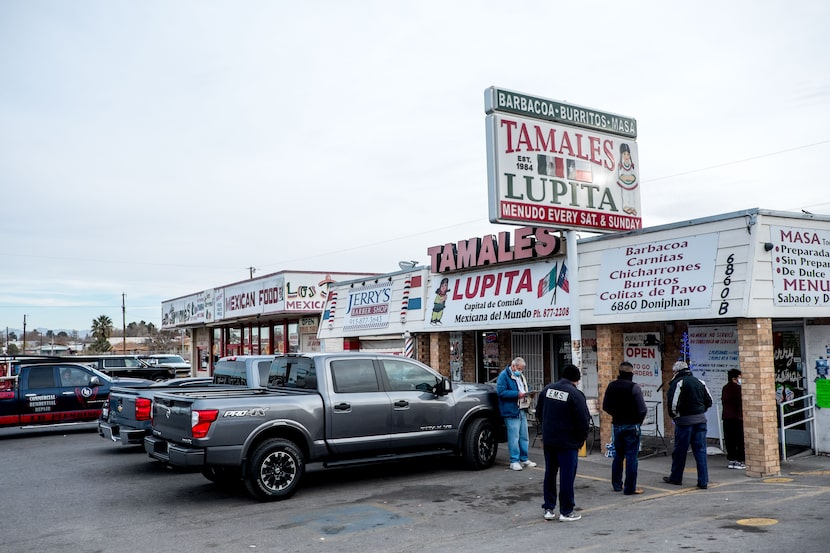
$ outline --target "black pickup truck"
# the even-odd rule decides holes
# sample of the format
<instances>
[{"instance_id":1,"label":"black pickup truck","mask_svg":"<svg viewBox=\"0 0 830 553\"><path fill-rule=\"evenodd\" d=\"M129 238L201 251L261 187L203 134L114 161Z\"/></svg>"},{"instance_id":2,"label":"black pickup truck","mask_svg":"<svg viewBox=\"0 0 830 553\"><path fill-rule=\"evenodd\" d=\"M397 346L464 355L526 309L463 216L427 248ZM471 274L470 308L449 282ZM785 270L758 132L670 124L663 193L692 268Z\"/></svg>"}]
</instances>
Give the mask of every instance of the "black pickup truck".
<instances>
[{"instance_id":1,"label":"black pickup truck","mask_svg":"<svg viewBox=\"0 0 830 553\"><path fill-rule=\"evenodd\" d=\"M494 465L499 442L504 440L503 423L499 413L495 388L488 384L452 382L429 367L409 358L381 354L347 352L339 353L291 354L275 358L270 366L265 389L169 390L154 395L152 435L145 438L145 450L154 458L175 466L200 468L204 476L218 484L243 480L250 494L263 501L288 498L296 491L308 463L321 463L325 466L341 466L440 454L459 454L470 469L483 469Z\"/></svg>"},{"instance_id":2,"label":"black pickup truck","mask_svg":"<svg viewBox=\"0 0 830 553\"><path fill-rule=\"evenodd\" d=\"M97 370L82 364L47 358L11 359L0 359L0 427L24 426L93 421L98 418L113 386L149 386L153 381L140 379L111 377Z\"/></svg>"},{"instance_id":3,"label":"black pickup truck","mask_svg":"<svg viewBox=\"0 0 830 553\"><path fill-rule=\"evenodd\" d=\"M158 381L191 376L191 372L189 366L182 367L162 364L152 364L142 359L137 355L118 355L113 354L97 356L71 356L63 358L68 361L82 363L90 366L112 376L140 378Z\"/></svg>"}]
</instances>

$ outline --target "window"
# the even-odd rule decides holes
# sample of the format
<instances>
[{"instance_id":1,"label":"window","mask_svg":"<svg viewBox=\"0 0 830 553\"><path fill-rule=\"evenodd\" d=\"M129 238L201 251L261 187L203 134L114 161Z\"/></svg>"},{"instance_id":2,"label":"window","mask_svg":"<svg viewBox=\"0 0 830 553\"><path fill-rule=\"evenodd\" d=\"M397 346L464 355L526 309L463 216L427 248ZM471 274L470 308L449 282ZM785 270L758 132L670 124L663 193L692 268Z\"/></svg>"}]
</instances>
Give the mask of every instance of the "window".
<instances>
[{"instance_id":1,"label":"window","mask_svg":"<svg viewBox=\"0 0 830 553\"><path fill-rule=\"evenodd\" d=\"M34 366L30 367L28 385L30 389L52 388L56 387L53 366L49 365L45 366Z\"/></svg>"},{"instance_id":2,"label":"window","mask_svg":"<svg viewBox=\"0 0 830 553\"><path fill-rule=\"evenodd\" d=\"M268 375L268 386L297 388L317 390L317 383L316 370L311 359L303 357L288 357L275 359L271 364L270 371Z\"/></svg>"},{"instance_id":3,"label":"window","mask_svg":"<svg viewBox=\"0 0 830 553\"><path fill-rule=\"evenodd\" d=\"M221 361L216 364L214 374L214 383L219 384L237 385L246 386L247 381L244 361Z\"/></svg>"},{"instance_id":4,"label":"window","mask_svg":"<svg viewBox=\"0 0 830 553\"><path fill-rule=\"evenodd\" d=\"M397 360L383 360L382 365L389 382L390 390L395 391L405 391L418 390L427 391L432 389L438 382L436 376L421 367L409 361Z\"/></svg>"},{"instance_id":5,"label":"window","mask_svg":"<svg viewBox=\"0 0 830 553\"><path fill-rule=\"evenodd\" d=\"M82 387L89 386L90 382L90 375L81 368L64 366L60 368L60 385L63 387Z\"/></svg>"},{"instance_id":6,"label":"window","mask_svg":"<svg viewBox=\"0 0 830 553\"><path fill-rule=\"evenodd\" d=\"M259 374L259 379L260 385L267 385L269 378L269 374L271 366L271 359L259 361L255 363Z\"/></svg>"},{"instance_id":7,"label":"window","mask_svg":"<svg viewBox=\"0 0 830 553\"><path fill-rule=\"evenodd\" d=\"M350 359L348 360L336 360L331 362L331 370L335 391L339 393L378 392L380 389L373 363L371 359Z\"/></svg>"}]
</instances>

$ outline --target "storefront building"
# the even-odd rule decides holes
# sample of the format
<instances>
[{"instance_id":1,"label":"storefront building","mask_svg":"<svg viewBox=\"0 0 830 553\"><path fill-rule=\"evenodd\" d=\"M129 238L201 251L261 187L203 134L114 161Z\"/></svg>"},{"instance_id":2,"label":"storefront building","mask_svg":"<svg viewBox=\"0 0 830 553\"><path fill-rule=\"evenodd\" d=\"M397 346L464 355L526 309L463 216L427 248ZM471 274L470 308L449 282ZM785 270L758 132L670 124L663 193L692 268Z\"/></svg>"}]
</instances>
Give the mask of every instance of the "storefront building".
<instances>
[{"instance_id":1,"label":"storefront building","mask_svg":"<svg viewBox=\"0 0 830 553\"><path fill-rule=\"evenodd\" d=\"M635 364L635 376L656 416L654 432L671 438L671 422L665 415L664 401L673 363L682 358L707 385L716 401L709 413L709 438L715 443L720 437L719 418L720 392L730 368L742 370L747 474L757 477L779 473L781 459L799 450L830 451L830 381L827 377L830 352L830 217L754 209L611 235L593 236L576 241L578 267L569 266L565 243L555 231L529 228L429 247L430 266L333 284L317 331L323 349L383 349L415 357L457 380L490 382L516 356L525 357L530 387L537 389L558 378L562 367L571 361L572 346L581 348L582 389L596 406L623 359ZM610 441L610 418L597 412L604 444ZM579 343L572 343L571 319L577 309L581 328Z\"/></svg>"},{"instance_id":2,"label":"storefront building","mask_svg":"<svg viewBox=\"0 0 830 553\"><path fill-rule=\"evenodd\" d=\"M331 285L337 280L346 280L371 275L369 273L306 272L284 271L221 286L162 302L162 330L184 330L190 333L193 346L191 362L196 375L212 374L213 362L221 356L267 354L321 350L317 335L320 315Z\"/></svg>"}]
</instances>

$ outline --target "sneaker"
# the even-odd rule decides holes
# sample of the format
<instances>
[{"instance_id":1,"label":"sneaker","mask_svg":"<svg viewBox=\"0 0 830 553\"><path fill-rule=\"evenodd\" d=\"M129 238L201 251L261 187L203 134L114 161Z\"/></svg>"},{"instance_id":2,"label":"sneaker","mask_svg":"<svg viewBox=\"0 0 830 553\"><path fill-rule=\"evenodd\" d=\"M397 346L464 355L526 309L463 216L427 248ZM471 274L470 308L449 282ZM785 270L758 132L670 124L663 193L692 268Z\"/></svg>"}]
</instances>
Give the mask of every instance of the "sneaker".
<instances>
[{"instance_id":1,"label":"sneaker","mask_svg":"<svg viewBox=\"0 0 830 553\"><path fill-rule=\"evenodd\" d=\"M682 483L677 481L671 480L671 478L669 477L663 477L662 480L666 483L679 486L683 484Z\"/></svg>"},{"instance_id":2,"label":"sneaker","mask_svg":"<svg viewBox=\"0 0 830 553\"><path fill-rule=\"evenodd\" d=\"M645 491L641 488L636 488L634 491L630 492L624 492L624 495L637 495L645 493L643 492Z\"/></svg>"},{"instance_id":3,"label":"sneaker","mask_svg":"<svg viewBox=\"0 0 830 553\"><path fill-rule=\"evenodd\" d=\"M746 466L744 463L737 461L733 462L729 467L730 469L745 470L746 470Z\"/></svg>"},{"instance_id":4,"label":"sneaker","mask_svg":"<svg viewBox=\"0 0 830 553\"><path fill-rule=\"evenodd\" d=\"M522 466L521 464L517 462L513 462L512 464L511 462L509 468L512 470L516 471L520 471L522 470Z\"/></svg>"},{"instance_id":5,"label":"sneaker","mask_svg":"<svg viewBox=\"0 0 830 553\"><path fill-rule=\"evenodd\" d=\"M729 461L728 467L726 468L730 469L734 469L736 464L736 461Z\"/></svg>"},{"instance_id":6,"label":"sneaker","mask_svg":"<svg viewBox=\"0 0 830 553\"><path fill-rule=\"evenodd\" d=\"M581 519L581 515L574 512L572 512L568 514L560 513L559 520L560 521L576 521Z\"/></svg>"},{"instance_id":7,"label":"sneaker","mask_svg":"<svg viewBox=\"0 0 830 553\"><path fill-rule=\"evenodd\" d=\"M523 461L520 463L522 467L536 467L537 465L537 463L530 460L525 460L527 461Z\"/></svg>"},{"instance_id":8,"label":"sneaker","mask_svg":"<svg viewBox=\"0 0 830 553\"><path fill-rule=\"evenodd\" d=\"M546 509L544 515L544 519L547 521L551 521L556 519L556 517L555 513L553 509Z\"/></svg>"}]
</instances>

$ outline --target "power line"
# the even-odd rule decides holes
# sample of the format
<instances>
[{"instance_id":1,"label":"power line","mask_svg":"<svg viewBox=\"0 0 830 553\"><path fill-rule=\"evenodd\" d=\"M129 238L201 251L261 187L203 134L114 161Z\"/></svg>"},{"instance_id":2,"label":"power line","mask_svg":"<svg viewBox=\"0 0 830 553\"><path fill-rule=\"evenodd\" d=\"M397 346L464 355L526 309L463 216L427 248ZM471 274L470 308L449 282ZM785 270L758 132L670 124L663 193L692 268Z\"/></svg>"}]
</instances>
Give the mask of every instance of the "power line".
<instances>
[{"instance_id":1,"label":"power line","mask_svg":"<svg viewBox=\"0 0 830 553\"><path fill-rule=\"evenodd\" d=\"M681 173L648 179L643 182L650 182L683 176L695 173L738 164L774 156L825 144L830 143L830 140L824 140L814 143L795 147L783 150L768 153L737 160L726 162L703 168L689 170Z\"/></svg>"}]
</instances>

